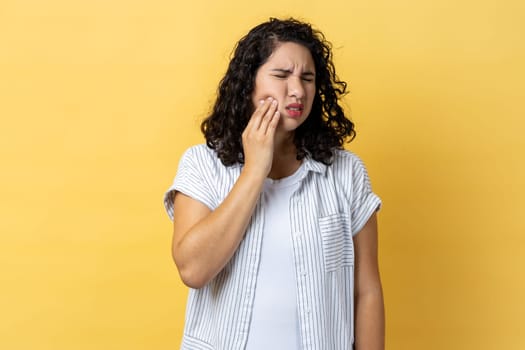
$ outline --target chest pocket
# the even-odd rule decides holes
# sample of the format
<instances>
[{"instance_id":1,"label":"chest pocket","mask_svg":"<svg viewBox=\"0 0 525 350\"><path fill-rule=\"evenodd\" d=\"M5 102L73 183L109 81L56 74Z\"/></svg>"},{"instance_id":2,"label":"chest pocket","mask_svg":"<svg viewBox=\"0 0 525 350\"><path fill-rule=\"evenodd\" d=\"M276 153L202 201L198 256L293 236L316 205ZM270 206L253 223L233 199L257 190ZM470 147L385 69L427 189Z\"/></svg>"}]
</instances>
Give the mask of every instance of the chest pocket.
<instances>
[{"instance_id":1,"label":"chest pocket","mask_svg":"<svg viewBox=\"0 0 525 350\"><path fill-rule=\"evenodd\" d=\"M354 263L354 256L352 236L349 229L350 224L348 215L340 213L337 213L319 218L319 226L322 239L324 265L327 272L334 271L346 266L352 266Z\"/></svg>"}]
</instances>

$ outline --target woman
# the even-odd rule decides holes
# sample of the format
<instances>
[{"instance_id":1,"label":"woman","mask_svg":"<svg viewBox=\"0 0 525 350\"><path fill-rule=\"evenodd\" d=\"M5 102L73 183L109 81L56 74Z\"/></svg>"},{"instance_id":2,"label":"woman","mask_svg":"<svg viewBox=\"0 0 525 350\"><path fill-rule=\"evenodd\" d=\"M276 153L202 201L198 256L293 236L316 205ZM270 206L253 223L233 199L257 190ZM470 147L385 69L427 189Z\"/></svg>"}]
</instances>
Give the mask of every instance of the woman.
<instances>
[{"instance_id":1,"label":"woman","mask_svg":"<svg viewBox=\"0 0 525 350\"><path fill-rule=\"evenodd\" d=\"M358 157L342 148L343 142L355 136L353 123L346 118L338 102L347 85L338 79L332 62L330 45L320 32L297 20L270 19L254 28L238 43L227 71L219 86L217 99L212 113L201 125L207 144L192 147L182 156L174 183L165 195L166 208L174 223L172 254L183 282L190 287L182 349L273 349L384 349L384 319L382 290L378 271L376 213L381 201L371 190L365 167Z\"/></svg>"}]
</instances>

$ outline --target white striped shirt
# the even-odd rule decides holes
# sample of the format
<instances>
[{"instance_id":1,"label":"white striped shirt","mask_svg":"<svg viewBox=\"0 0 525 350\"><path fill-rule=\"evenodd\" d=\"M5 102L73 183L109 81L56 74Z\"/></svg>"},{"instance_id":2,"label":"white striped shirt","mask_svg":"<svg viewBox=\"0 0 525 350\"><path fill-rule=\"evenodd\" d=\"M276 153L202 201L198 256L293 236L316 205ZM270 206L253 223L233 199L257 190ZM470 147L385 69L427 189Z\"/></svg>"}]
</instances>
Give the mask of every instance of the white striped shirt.
<instances>
[{"instance_id":1,"label":"white striped shirt","mask_svg":"<svg viewBox=\"0 0 525 350\"><path fill-rule=\"evenodd\" d=\"M297 303L302 349L352 350L354 338L354 257L352 237L360 231L369 218L380 206L380 199L372 192L367 172L361 160L351 152L336 149L332 165L327 166L308 157L304 161L305 176L290 200L290 225L292 232L293 255L297 280ZM218 275L201 289L190 289L187 306L184 332L181 350L244 350L250 326L261 248L264 212L264 201L261 195L244 237L232 258ZM173 220L173 198L175 191L179 191L201 202L213 210L218 207L228 194L238 178L242 168L241 164L225 167L221 162L214 151L205 145L198 145L188 149L182 158L173 184L165 194L164 203L169 216Z\"/></svg>"}]
</instances>

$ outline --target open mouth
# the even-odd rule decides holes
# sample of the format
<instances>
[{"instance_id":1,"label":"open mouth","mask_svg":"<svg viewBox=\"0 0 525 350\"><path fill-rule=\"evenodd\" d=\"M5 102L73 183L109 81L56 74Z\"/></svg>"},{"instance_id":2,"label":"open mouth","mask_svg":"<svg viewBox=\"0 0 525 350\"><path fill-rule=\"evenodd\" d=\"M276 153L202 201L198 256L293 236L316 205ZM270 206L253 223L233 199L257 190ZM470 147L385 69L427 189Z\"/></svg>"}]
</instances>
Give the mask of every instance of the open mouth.
<instances>
[{"instance_id":1,"label":"open mouth","mask_svg":"<svg viewBox=\"0 0 525 350\"><path fill-rule=\"evenodd\" d=\"M285 107L286 111L287 110L289 116L297 118L297 117L301 117L304 107L302 104L291 104Z\"/></svg>"},{"instance_id":2,"label":"open mouth","mask_svg":"<svg viewBox=\"0 0 525 350\"><path fill-rule=\"evenodd\" d=\"M304 107L302 104L298 103L293 103L286 106L286 110L293 112L302 112Z\"/></svg>"}]
</instances>

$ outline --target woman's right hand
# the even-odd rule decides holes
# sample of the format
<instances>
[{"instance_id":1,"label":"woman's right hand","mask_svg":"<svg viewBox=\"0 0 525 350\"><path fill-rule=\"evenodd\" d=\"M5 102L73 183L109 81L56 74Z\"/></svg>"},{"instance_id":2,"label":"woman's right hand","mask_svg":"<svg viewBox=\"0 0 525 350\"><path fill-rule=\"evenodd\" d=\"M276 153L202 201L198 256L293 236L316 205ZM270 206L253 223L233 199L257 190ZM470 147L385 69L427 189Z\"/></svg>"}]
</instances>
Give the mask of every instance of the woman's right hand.
<instances>
[{"instance_id":1,"label":"woman's right hand","mask_svg":"<svg viewBox=\"0 0 525 350\"><path fill-rule=\"evenodd\" d=\"M275 133L280 117L278 110L278 101L269 96L267 99L261 101L249 120L248 124L242 134L242 138L245 164L245 170L257 176L261 176L262 178L266 178L270 171L272 166L274 147L274 139Z\"/></svg>"}]
</instances>

